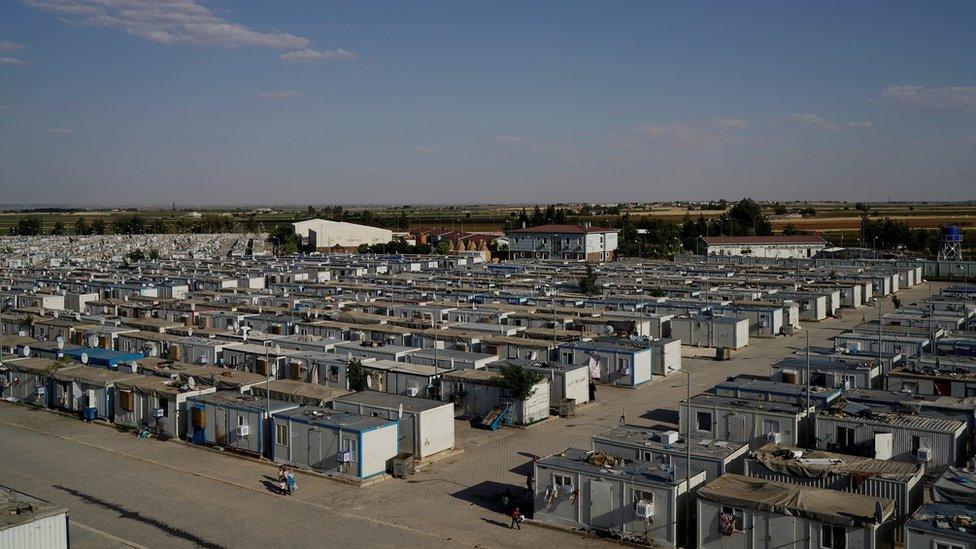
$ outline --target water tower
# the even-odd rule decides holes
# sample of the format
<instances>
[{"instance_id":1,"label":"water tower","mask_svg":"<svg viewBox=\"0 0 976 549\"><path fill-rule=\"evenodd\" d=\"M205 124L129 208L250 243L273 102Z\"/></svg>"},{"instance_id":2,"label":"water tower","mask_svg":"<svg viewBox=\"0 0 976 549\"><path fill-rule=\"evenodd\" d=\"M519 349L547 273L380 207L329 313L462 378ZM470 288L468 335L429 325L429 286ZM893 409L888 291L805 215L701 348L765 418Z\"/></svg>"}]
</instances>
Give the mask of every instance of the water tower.
<instances>
[{"instance_id":1,"label":"water tower","mask_svg":"<svg viewBox=\"0 0 976 549\"><path fill-rule=\"evenodd\" d=\"M937 256L937 260L942 261L962 261L961 243L963 239L963 235L959 226L943 226L941 232L941 246Z\"/></svg>"}]
</instances>

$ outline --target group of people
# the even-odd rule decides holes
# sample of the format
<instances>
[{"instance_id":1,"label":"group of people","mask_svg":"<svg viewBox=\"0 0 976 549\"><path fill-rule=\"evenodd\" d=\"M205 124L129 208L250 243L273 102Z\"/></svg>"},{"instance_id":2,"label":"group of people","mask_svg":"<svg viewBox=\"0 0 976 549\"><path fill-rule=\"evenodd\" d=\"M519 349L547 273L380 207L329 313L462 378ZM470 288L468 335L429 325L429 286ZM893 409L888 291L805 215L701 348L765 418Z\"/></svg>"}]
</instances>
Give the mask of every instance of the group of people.
<instances>
[{"instance_id":1,"label":"group of people","mask_svg":"<svg viewBox=\"0 0 976 549\"><path fill-rule=\"evenodd\" d=\"M297 487L294 471L293 470L282 465L279 467L278 476L278 482L280 491L288 495L293 495Z\"/></svg>"}]
</instances>

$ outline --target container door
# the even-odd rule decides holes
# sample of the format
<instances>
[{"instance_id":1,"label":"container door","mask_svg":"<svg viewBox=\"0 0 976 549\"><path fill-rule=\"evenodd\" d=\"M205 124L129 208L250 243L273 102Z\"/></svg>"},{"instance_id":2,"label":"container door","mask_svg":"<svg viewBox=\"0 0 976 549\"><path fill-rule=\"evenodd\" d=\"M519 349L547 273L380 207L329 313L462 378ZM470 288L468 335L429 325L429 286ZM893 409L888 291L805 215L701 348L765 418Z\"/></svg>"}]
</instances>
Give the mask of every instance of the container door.
<instances>
[{"instance_id":1,"label":"container door","mask_svg":"<svg viewBox=\"0 0 976 549\"><path fill-rule=\"evenodd\" d=\"M216 444L225 444L227 441L227 410L219 407L215 409L215 422L214 426L215 440Z\"/></svg>"},{"instance_id":2,"label":"container door","mask_svg":"<svg viewBox=\"0 0 976 549\"><path fill-rule=\"evenodd\" d=\"M893 453L893 433L876 433L874 438L875 452L875 459L886 460L892 459Z\"/></svg>"},{"instance_id":3,"label":"container door","mask_svg":"<svg viewBox=\"0 0 976 549\"><path fill-rule=\"evenodd\" d=\"M737 442L742 442L747 440L746 425L746 416L742 415L732 415L727 417L728 429L728 436L729 440Z\"/></svg>"},{"instance_id":4,"label":"container door","mask_svg":"<svg viewBox=\"0 0 976 549\"><path fill-rule=\"evenodd\" d=\"M592 480L589 482L590 488L589 492L590 498L590 525L595 527L604 528L610 528L614 526L613 513L614 492L612 483L603 481Z\"/></svg>"}]
</instances>

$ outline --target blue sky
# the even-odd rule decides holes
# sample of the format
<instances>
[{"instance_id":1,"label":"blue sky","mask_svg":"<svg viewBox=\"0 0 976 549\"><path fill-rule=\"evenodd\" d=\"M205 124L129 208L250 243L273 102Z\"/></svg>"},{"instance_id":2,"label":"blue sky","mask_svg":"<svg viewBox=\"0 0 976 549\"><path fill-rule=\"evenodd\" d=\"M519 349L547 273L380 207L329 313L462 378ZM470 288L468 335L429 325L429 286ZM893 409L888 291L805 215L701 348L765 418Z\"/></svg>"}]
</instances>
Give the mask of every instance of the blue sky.
<instances>
[{"instance_id":1,"label":"blue sky","mask_svg":"<svg viewBox=\"0 0 976 549\"><path fill-rule=\"evenodd\" d=\"M0 5L0 203L165 204L271 204L626 201L726 198L876 200L976 200L976 2L455 2L108 0L24 0Z\"/></svg>"}]
</instances>

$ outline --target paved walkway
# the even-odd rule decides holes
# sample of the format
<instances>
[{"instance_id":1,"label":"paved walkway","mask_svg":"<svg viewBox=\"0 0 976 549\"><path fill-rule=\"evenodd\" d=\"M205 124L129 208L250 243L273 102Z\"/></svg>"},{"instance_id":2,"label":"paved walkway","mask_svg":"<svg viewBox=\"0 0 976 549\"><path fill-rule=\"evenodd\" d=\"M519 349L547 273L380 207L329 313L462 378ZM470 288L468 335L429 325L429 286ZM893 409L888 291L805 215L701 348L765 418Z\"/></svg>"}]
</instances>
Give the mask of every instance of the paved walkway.
<instances>
[{"instance_id":1,"label":"paved walkway","mask_svg":"<svg viewBox=\"0 0 976 549\"><path fill-rule=\"evenodd\" d=\"M299 495L285 498L267 489L277 470L274 465L244 460L180 443L140 439L104 426L88 425L72 418L0 402L0 483L68 507L71 513L73 547L167 546L244 547L351 545L430 547L457 545L473 547L511 547L548 544L571 547L597 543L579 535L526 526L520 531L509 530L506 518L494 509L494 496L506 488L521 489L532 456L547 455L570 446L589 448L591 436L615 426L623 413L628 422L649 425L676 422L677 403L685 396L685 376L677 375L639 389L599 388L598 402L581 407L574 418L553 418L526 429L508 428L493 432L471 429L465 421L456 423L458 446L465 450L403 480L392 479L361 489L317 477L299 476ZM757 339L727 362L685 358L683 364L691 373L695 394L736 373L769 374L769 363L805 345L802 332L791 338ZM830 345L828 338L862 321L861 310L844 318L809 324L812 345ZM927 287L899 293L904 304L926 296ZM869 318L877 309L863 308Z\"/></svg>"}]
</instances>

